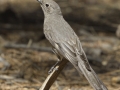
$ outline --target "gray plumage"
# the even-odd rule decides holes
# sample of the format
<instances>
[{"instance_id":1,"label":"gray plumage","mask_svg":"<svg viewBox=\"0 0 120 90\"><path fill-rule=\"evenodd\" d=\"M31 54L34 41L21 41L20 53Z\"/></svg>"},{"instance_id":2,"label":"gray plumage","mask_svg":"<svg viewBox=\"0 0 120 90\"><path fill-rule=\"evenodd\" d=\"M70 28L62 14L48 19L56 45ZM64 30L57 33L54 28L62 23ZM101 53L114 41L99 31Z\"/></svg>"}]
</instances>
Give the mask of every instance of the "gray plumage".
<instances>
[{"instance_id":1,"label":"gray plumage","mask_svg":"<svg viewBox=\"0 0 120 90\"><path fill-rule=\"evenodd\" d=\"M59 54L61 56L62 56L71 62L77 70L78 72L83 74L87 79L91 85L94 89L95 90L107 90L107 88L102 82L96 74L89 64L89 63L83 49L82 48L80 41L78 37L73 30L69 24L65 21L63 17L59 6L55 1L51 0L38 0L40 3L43 10L45 16L44 23L44 33L46 37L50 42Z\"/></svg>"}]
</instances>

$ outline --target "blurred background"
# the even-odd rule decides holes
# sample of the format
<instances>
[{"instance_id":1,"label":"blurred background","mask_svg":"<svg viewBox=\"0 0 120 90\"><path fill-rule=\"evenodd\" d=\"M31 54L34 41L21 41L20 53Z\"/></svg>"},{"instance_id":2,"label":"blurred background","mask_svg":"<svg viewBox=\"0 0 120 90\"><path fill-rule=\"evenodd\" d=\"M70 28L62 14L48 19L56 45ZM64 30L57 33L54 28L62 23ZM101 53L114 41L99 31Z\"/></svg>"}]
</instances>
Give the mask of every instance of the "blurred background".
<instances>
[{"instance_id":1,"label":"blurred background","mask_svg":"<svg viewBox=\"0 0 120 90\"><path fill-rule=\"evenodd\" d=\"M0 0L0 90L38 90L47 76L49 70L55 63L57 61L57 57L51 52L51 46L49 42L45 38L43 32L43 24L44 16L41 8L37 0ZM91 65L102 81L105 83L109 90L120 90L120 0L55 0L60 6L62 10L65 19L72 27L80 38L82 44ZM68 63L51 88L51 90L93 90L87 81L83 76L79 77L78 73L70 63Z\"/></svg>"}]
</instances>

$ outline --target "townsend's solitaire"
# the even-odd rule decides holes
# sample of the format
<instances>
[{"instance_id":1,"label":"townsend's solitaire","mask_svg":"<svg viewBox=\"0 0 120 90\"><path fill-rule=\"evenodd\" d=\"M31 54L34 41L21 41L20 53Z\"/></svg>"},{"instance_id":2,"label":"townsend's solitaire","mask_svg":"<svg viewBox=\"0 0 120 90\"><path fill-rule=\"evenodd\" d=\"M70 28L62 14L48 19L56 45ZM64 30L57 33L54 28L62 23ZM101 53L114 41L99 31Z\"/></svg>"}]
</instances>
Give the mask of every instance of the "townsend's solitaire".
<instances>
[{"instance_id":1,"label":"townsend's solitaire","mask_svg":"<svg viewBox=\"0 0 120 90\"><path fill-rule=\"evenodd\" d=\"M61 10L59 6L55 1L51 0L37 0L39 1L42 8L45 16L44 23L44 33L46 37L53 46L56 53L70 61L78 71L78 72L83 74L87 79L91 85L94 89L95 90L107 90L107 88L102 82L96 74L89 64L89 63L83 49L82 48L80 41L78 37L71 27L64 19L62 15Z\"/></svg>"}]
</instances>

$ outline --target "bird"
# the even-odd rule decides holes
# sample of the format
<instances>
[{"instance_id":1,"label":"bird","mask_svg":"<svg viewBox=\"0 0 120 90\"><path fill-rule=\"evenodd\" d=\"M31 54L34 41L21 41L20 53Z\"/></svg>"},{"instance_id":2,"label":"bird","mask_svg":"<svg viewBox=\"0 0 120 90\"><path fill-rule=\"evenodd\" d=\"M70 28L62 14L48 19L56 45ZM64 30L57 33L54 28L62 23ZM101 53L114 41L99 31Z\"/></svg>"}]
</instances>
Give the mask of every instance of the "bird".
<instances>
[{"instance_id":1,"label":"bird","mask_svg":"<svg viewBox=\"0 0 120 90\"><path fill-rule=\"evenodd\" d=\"M44 23L43 27L45 36L51 44L53 46L53 50L59 57L60 60L63 60L63 58L67 59L68 61L72 63L72 64L77 70L80 74L84 75L90 84L93 88L95 90L108 90L104 83L101 81L92 68L89 63L86 55L83 49L79 38L70 25L67 23L62 14L61 9L57 3L53 0L37 0L42 8L44 15Z\"/></svg>"}]
</instances>

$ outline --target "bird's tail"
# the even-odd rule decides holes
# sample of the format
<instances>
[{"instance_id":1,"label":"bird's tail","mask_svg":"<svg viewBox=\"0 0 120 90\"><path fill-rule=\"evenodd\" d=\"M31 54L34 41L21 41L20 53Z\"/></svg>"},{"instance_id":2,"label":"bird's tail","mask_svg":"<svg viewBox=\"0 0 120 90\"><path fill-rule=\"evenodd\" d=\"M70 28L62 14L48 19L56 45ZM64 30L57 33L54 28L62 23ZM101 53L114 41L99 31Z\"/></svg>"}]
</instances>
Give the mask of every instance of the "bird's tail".
<instances>
[{"instance_id":1,"label":"bird's tail","mask_svg":"<svg viewBox=\"0 0 120 90\"><path fill-rule=\"evenodd\" d=\"M86 78L89 82L90 84L94 89L95 90L109 90L107 88L99 78L91 67L92 66L88 66L90 67L90 70L87 69L83 60L81 60L80 56L78 59L78 66L76 67L78 71L83 73Z\"/></svg>"}]
</instances>

